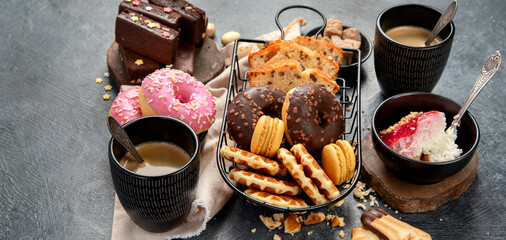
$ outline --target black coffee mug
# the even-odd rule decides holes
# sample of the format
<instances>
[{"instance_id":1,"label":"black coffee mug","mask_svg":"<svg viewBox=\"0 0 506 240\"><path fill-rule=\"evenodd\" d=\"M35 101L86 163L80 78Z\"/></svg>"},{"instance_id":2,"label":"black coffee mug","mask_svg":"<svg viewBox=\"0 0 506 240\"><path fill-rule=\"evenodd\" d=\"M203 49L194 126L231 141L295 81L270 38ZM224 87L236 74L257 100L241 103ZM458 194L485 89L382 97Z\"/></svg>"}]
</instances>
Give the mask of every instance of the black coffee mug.
<instances>
[{"instance_id":1,"label":"black coffee mug","mask_svg":"<svg viewBox=\"0 0 506 240\"><path fill-rule=\"evenodd\" d=\"M185 123L173 118L162 116L151 116L137 119L124 125L124 129L135 145L145 142L154 141L169 142L175 144L185 150L191 157L190 161L177 171L169 174L158 176L144 176L131 172L120 165L118 161L128 152L115 139L111 138L108 149L110 168L115 189L121 204L135 224L147 231L154 232L163 232L169 230L182 222L190 212L192 203L195 198L195 189L198 181L200 162L200 147L198 138L194 131Z\"/></svg>"},{"instance_id":2,"label":"black coffee mug","mask_svg":"<svg viewBox=\"0 0 506 240\"><path fill-rule=\"evenodd\" d=\"M431 31L434 27L443 12L429 6L413 4L394 6L386 9L380 13L377 19L374 41L374 56L375 70L379 85L383 94L387 96L391 96L399 93L419 91L424 92L431 92L439 80L444 70L451 50L455 29L453 22L450 22L438 35L443 41L432 46L418 47L409 46L398 42L387 36L386 32L390 29L401 26L415 26L424 28Z\"/></svg>"}]
</instances>

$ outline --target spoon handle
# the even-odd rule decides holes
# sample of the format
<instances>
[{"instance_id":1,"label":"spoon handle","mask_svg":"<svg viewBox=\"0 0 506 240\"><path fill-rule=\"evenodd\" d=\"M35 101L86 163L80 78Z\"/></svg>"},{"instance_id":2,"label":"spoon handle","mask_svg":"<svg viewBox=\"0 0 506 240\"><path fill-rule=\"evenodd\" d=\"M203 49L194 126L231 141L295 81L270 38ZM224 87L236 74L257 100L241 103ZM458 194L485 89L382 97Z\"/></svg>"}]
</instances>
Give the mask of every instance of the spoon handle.
<instances>
[{"instance_id":1,"label":"spoon handle","mask_svg":"<svg viewBox=\"0 0 506 240\"><path fill-rule=\"evenodd\" d=\"M122 128L120 124L111 116L108 117L107 125L109 129L109 130L113 136L121 145L127 149L138 162L142 164L143 163L143 159L142 158L135 148L135 147L126 133Z\"/></svg>"},{"instance_id":2,"label":"spoon handle","mask_svg":"<svg viewBox=\"0 0 506 240\"><path fill-rule=\"evenodd\" d=\"M457 8L457 1L455 0L450 5L441 16L434 28L430 34L429 37L425 43L425 46L429 46L430 44L434 39L440 32L453 18L456 12Z\"/></svg>"},{"instance_id":3,"label":"spoon handle","mask_svg":"<svg viewBox=\"0 0 506 240\"><path fill-rule=\"evenodd\" d=\"M491 54L485 63L478 78L475 83L466 101L458 113L454 118L453 122L449 128L453 130L458 126L463 115L468 108L474 100L476 96L480 93L483 88L495 74L500 66L502 57L499 51L495 51L492 55Z\"/></svg>"}]
</instances>

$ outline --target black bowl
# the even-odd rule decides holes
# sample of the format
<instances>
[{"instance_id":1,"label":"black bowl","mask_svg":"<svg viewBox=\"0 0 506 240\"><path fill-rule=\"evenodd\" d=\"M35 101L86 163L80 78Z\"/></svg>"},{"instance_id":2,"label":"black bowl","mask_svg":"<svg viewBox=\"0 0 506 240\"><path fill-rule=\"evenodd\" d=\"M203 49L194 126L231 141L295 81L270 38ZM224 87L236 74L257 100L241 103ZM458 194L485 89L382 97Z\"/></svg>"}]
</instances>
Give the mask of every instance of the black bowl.
<instances>
[{"instance_id":1,"label":"black bowl","mask_svg":"<svg viewBox=\"0 0 506 240\"><path fill-rule=\"evenodd\" d=\"M455 159L443 162L427 162L416 160L403 156L389 148L380 138L378 133L382 130L387 128L393 125L403 117L414 111L421 111L425 112L435 110L445 113L447 126L451 124L453 118L458 112L461 106L450 99L431 93L414 92L410 93L400 94L389 98L380 104L376 109L372 118L372 137L374 147L379 157L385 165L395 176L413 183L426 184L435 183L444 179L456 173L465 167L472 158L478 146L480 135L479 127L474 117L467 111L464 115L461 121L461 125L457 128L457 135L456 144L463 150L463 154L459 157Z\"/></svg>"}]
</instances>

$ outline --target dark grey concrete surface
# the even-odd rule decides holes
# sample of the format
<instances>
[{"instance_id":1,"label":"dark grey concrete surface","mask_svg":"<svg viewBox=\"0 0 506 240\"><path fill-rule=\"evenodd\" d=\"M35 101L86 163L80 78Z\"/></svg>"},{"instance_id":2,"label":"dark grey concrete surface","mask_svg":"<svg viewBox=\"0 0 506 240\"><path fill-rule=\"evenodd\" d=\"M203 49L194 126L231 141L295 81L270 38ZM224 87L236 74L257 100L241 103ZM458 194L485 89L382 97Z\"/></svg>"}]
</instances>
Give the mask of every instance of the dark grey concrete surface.
<instances>
[{"instance_id":1,"label":"dark grey concrete surface","mask_svg":"<svg viewBox=\"0 0 506 240\"><path fill-rule=\"evenodd\" d=\"M102 101L103 85L95 83L95 77L102 77L107 70L106 51L114 38L114 23L119 1L59 1L55 0L21 1L2 1L0 13L0 129L0 239L106 239L111 237L114 197L114 192L107 162L106 145L109 138L105 120L112 101ZM481 140L478 150L480 163L477 175L469 190L456 200L450 201L434 211L417 214L402 214L386 209L393 215L430 233L434 239L504 239L506 235L506 222L504 212L506 208L505 177L506 168L505 91L506 66L502 66L494 78L474 102L470 110L480 124ZM433 92L463 103L487 56L497 49L506 55L506 2L501 0L460 0L455 20L456 33L452 51L445 71ZM276 29L274 14L283 7L294 4L305 4L321 10L327 17L340 19L372 38L377 14L385 8L405 1L366 0L352 1L223 1L195 1L191 1L206 11L210 21L216 24L216 42L220 48L219 37L229 30L239 31L244 38L251 38ZM211 220L199 239L271 239L275 233L286 239L336 239L341 228L349 240L352 229L360 225L361 210L355 207L357 201L350 195L344 206L331 211L346 218L346 227L332 228L324 224L303 227L302 232L292 237L278 230L268 231L259 220L258 215L270 212L246 203L243 199L234 196L220 212ZM372 57L363 66L362 90L363 128L366 133L374 109L384 98L378 90ZM313 27L320 23L316 16L299 10L282 15L282 22L288 23L291 18L304 16ZM449 1L419 1L443 10L448 6ZM307 235L308 230L314 230L313 235ZM113 99L118 91L112 91Z\"/></svg>"}]
</instances>

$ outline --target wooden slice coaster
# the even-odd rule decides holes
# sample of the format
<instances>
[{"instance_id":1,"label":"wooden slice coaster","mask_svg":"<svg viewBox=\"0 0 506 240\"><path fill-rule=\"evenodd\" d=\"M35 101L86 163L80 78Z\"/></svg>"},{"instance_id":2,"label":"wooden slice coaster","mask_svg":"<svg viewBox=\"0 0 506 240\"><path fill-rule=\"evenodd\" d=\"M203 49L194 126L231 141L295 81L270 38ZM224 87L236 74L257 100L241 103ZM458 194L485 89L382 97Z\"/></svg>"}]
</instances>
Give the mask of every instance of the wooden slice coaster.
<instances>
[{"instance_id":1,"label":"wooden slice coaster","mask_svg":"<svg viewBox=\"0 0 506 240\"><path fill-rule=\"evenodd\" d=\"M395 209L405 213L412 213L425 212L434 210L446 202L457 198L466 191L473 181L476 174L479 161L476 153L467 165L462 170L451 176L435 184L421 185L411 183L401 180L388 171L376 153L373 146L370 132L362 141L362 166L361 174L362 178L366 184L374 189L388 205Z\"/></svg>"},{"instance_id":2,"label":"wooden slice coaster","mask_svg":"<svg viewBox=\"0 0 506 240\"><path fill-rule=\"evenodd\" d=\"M206 37L201 47L195 50L195 63L194 76L201 82L205 83L217 76L217 75L223 71L225 65L223 59L214 42L212 39ZM109 71L118 88L125 84L132 84L128 78L127 80L127 75L120 58L119 45L114 41L107 52L107 62Z\"/></svg>"}]
</instances>

